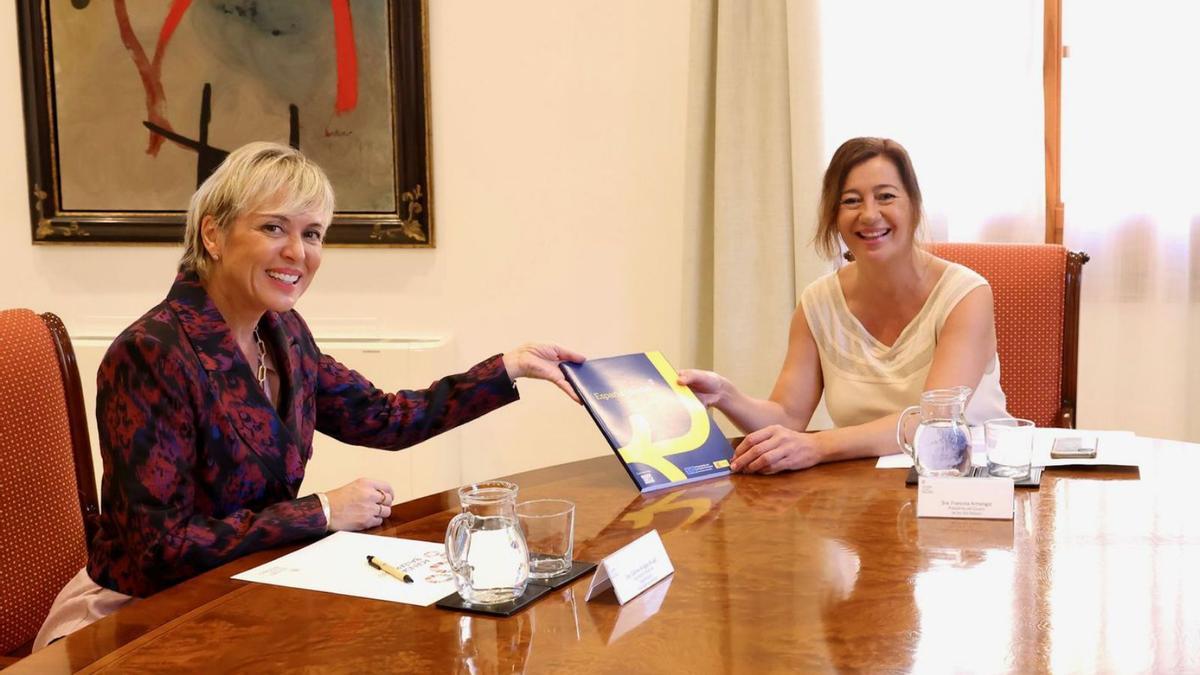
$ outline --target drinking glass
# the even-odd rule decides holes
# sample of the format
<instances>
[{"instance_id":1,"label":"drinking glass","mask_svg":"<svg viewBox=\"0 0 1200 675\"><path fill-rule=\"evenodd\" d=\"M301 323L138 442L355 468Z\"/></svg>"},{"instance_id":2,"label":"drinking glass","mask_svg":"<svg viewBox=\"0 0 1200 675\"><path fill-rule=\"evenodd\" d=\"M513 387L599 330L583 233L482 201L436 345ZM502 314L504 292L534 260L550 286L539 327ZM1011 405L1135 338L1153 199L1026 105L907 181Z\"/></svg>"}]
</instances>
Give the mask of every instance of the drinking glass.
<instances>
[{"instance_id":1,"label":"drinking glass","mask_svg":"<svg viewBox=\"0 0 1200 675\"><path fill-rule=\"evenodd\" d=\"M572 567L574 514L575 506L571 501L556 499L539 499L523 502L517 505L516 512L528 546L530 577L534 579L550 578L567 572Z\"/></svg>"},{"instance_id":2,"label":"drinking glass","mask_svg":"<svg viewBox=\"0 0 1200 675\"><path fill-rule=\"evenodd\" d=\"M1017 479L1024 478L1030 475L1033 446L1033 432L1035 425L1031 420L1015 418L996 418L984 422L985 442L987 451L988 471L990 475Z\"/></svg>"}]
</instances>

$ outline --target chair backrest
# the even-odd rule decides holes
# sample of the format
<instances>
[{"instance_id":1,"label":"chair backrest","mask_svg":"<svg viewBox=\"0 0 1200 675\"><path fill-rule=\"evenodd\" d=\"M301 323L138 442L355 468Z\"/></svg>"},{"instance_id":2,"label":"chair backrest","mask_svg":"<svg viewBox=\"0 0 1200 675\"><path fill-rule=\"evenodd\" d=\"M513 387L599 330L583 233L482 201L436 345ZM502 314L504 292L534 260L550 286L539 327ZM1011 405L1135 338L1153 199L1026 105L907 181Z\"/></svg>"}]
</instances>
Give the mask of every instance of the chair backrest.
<instances>
[{"instance_id":1,"label":"chair backrest","mask_svg":"<svg viewBox=\"0 0 1200 675\"><path fill-rule=\"evenodd\" d=\"M89 441L77 364L64 326L54 314L39 315L27 309L0 310L0 654L8 654L33 640L57 593L87 562L87 544L94 529L98 509Z\"/></svg>"},{"instance_id":2,"label":"chair backrest","mask_svg":"<svg viewBox=\"0 0 1200 675\"><path fill-rule=\"evenodd\" d=\"M1088 261L1087 254L1071 252L1059 244L934 243L928 249L938 257L964 265L987 279L993 290L998 351L1001 367L1001 385L1005 393L1009 414L1032 420L1040 427L1074 427L1078 354L1080 278L1082 265Z\"/></svg>"}]
</instances>

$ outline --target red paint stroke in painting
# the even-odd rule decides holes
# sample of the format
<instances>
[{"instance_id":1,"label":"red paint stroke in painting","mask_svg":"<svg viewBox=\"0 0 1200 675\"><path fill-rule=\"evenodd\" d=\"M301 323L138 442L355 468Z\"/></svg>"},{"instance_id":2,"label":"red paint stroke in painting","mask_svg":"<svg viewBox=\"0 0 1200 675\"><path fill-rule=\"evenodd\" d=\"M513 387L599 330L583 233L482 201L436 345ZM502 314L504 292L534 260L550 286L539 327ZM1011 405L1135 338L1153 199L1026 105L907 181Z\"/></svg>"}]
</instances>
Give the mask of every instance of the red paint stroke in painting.
<instances>
[{"instance_id":1,"label":"red paint stroke in painting","mask_svg":"<svg viewBox=\"0 0 1200 675\"><path fill-rule=\"evenodd\" d=\"M353 110L357 104L358 89L357 76L358 72L355 42L349 0L331 0L334 24L337 71L337 93L335 109L339 115Z\"/></svg>"},{"instance_id":2,"label":"red paint stroke in painting","mask_svg":"<svg viewBox=\"0 0 1200 675\"><path fill-rule=\"evenodd\" d=\"M192 0L174 0L161 29L152 64L156 75L160 74L162 60L166 47Z\"/></svg>"},{"instance_id":3,"label":"red paint stroke in painting","mask_svg":"<svg viewBox=\"0 0 1200 675\"><path fill-rule=\"evenodd\" d=\"M143 47L132 29L125 0L112 0L122 43L129 52L140 77L145 93L148 120L164 129L174 131L166 115L166 98L161 79L161 65L166 46L192 0L174 0L162 27L156 47L153 62L148 61ZM163 137L150 131L147 154L156 156L164 141Z\"/></svg>"}]
</instances>

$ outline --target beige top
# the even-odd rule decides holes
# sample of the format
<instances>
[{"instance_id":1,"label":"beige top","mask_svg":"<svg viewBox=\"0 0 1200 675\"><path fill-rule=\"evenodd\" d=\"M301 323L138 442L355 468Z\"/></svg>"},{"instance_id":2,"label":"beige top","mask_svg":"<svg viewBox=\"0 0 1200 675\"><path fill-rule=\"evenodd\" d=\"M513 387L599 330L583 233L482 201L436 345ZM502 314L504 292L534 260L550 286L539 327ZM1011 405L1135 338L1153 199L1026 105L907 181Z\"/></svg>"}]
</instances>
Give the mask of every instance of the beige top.
<instances>
[{"instance_id":1,"label":"beige top","mask_svg":"<svg viewBox=\"0 0 1200 675\"><path fill-rule=\"evenodd\" d=\"M802 293L801 306L818 349L824 384L824 396L827 409L835 425L839 427L858 425L895 413L918 403L931 366L938 337L947 317L969 291L988 284L983 277L961 265L949 263L922 308L891 346L884 345L872 335L850 311L835 271L814 281ZM968 424L977 425L988 419L1007 416L1005 396L1000 387L1000 369L997 356L992 358L966 410Z\"/></svg>"}]
</instances>

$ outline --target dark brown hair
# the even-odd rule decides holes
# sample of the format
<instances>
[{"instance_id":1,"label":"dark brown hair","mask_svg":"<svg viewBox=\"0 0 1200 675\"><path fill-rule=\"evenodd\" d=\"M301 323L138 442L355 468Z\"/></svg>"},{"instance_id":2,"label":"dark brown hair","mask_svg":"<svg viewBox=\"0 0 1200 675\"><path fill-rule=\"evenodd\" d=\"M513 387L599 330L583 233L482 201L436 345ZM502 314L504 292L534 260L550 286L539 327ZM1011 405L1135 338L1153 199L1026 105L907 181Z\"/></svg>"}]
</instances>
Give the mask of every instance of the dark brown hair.
<instances>
[{"instance_id":1,"label":"dark brown hair","mask_svg":"<svg viewBox=\"0 0 1200 675\"><path fill-rule=\"evenodd\" d=\"M857 166L877 156L884 156L895 166L911 205L913 223L919 226L922 220L922 198L916 175L907 151L898 143L891 139L871 137L858 137L846 141L836 150L824 175L818 214L818 226L813 242L820 255L833 260L839 255L837 220L841 195L847 175Z\"/></svg>"}]
</instances>

